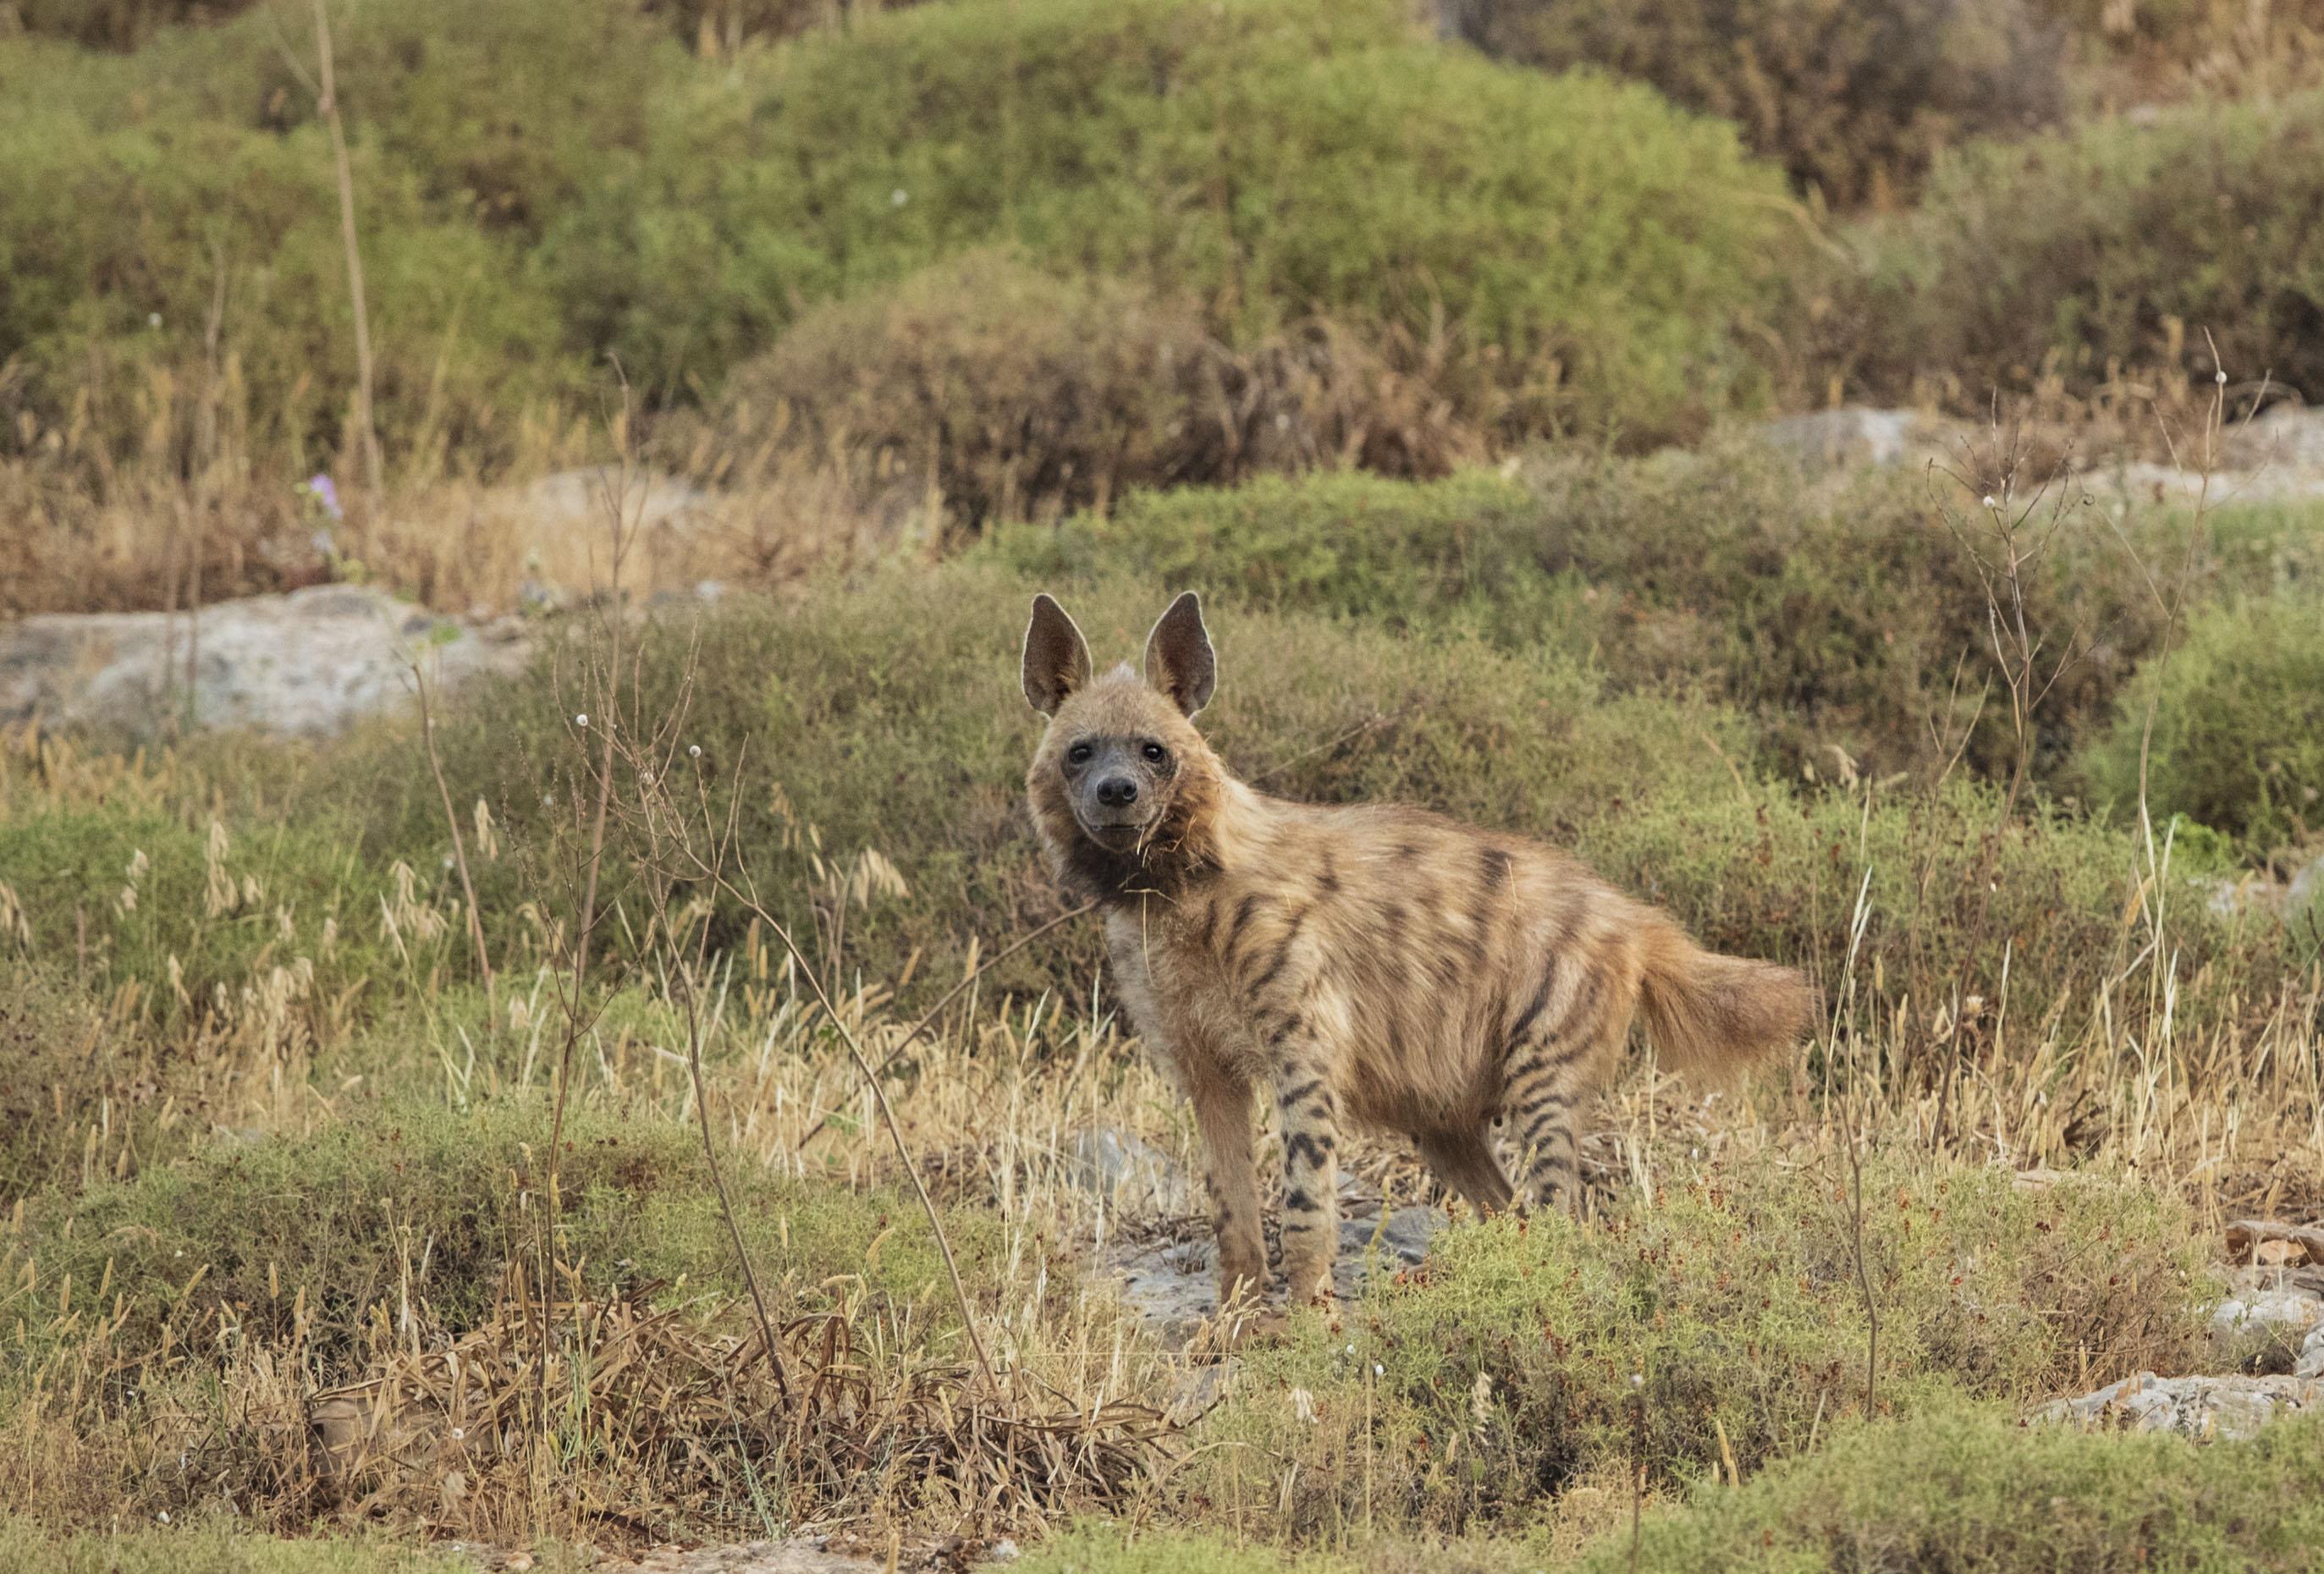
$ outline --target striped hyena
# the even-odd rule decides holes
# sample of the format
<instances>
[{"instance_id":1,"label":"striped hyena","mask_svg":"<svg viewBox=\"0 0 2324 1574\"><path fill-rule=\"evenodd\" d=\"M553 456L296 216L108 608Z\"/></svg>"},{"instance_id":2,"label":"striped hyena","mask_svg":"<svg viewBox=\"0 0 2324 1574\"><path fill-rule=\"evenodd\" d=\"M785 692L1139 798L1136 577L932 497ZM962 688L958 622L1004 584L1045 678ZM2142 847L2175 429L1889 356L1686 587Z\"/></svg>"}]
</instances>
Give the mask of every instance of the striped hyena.
<instances>
[{"instance_id":1,"label":"striped hyena","mask_svg":"<svg viewBox=\"0 0 2324 1574\"><path fill-rule=\"evenodd\" d=\"M1337 1233L1335 1148L1342 1123L1355 1120L1407 1134L1441 1180L1484 1210L1508 1207L1514 1192L1491 1149L1491 1123L1502 1118L1537 1199L1577 1206L1580 1179L1574 1123L1582 1100L1611 1077L1637 1012L1665 1063L1726 1068L1789 1045L1805 1029L1812 999L1803 977L1784 967L1703 952L1664 913L1629 898L1550 847L1400 806L1316 806L1271 798L1233 778L1192 723L1215 688L1215 657L1192 593L1174 602L1150 631L1142 677L1127 665L1095 677L1084 637L1056 600L1037 596L1023 652L1023 691L1049 723L1028 775L1030 811L1056 875L1074 893L1101 903L1118 990L1144 1040L1173 1068L1193 1104L1206 1153L1224 1303L1267 1284L1250 1105L1255 1083L1274 1091L1284 1141L1283 1266L1294 1299L1327 1297Z\"/></svg>"}]
</instances>

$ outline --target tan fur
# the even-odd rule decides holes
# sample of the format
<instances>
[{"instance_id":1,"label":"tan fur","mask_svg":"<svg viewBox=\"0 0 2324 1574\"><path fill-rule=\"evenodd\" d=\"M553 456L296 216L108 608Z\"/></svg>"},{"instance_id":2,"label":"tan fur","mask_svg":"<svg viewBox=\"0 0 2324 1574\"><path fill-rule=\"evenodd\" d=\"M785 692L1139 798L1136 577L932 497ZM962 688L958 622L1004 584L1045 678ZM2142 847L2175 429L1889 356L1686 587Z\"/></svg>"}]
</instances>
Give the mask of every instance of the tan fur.
<instances>
[{"instance_id":1,"label":"tan fur","mask_svg":"<svg viewBox=\"0 0 2324 1574\"><path fill-rule=\"evenodd\" d=\"M1044 597L1028 637L1027 693L1055 712L1027 777L1030 809L1056 875L1075 894L1101 901L1117 989L1144 1040L1176 1073L1194 1105L1206 1150L1224 1300L1266 1284L1250 1104L1254 1087L1269 1088L1280 1111L1285 1144L1284 1269L1295 1298L1327 1296L1337 1232L1335 1153L1339 1128L1351 1121L1408 1135L1443 1183L1488 1210L1509 1206L1514 1194L1491 1148L1491 1122L1501 1117L1538 1197L1577 1206L1580 1178L1573 1123L1583 1101L1613 1077L1636 1013L1666 1063L1717 1072L1795 1043L1811 1014L1810 989L1795 971L1701 951L1668 916L1622 894L1551 847L1401 806L1315 806L1266 796L1230 776L1186 713L1208 697L1212 652L1190 595L1157 623L1144 678L1127 667L1094 677L1072 621ZM1084 825L1069 751L1121 739L1133 767L1161 747L1136 845L1110 851Z\"/></svg>"}]
</instances>

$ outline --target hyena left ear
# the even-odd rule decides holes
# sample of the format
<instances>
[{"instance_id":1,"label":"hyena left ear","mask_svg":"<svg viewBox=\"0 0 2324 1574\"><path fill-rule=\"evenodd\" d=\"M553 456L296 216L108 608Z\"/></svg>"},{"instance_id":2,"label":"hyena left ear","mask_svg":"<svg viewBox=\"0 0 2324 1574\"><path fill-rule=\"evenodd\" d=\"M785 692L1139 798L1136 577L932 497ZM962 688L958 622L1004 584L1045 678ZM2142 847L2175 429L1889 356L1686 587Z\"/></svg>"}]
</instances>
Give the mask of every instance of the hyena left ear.
<instances>
[{"instance_id":1,"label":"hyena left ear","mask_svg":"<svg viewBox=\"0 0 2324 1574\"><path fill-rule=\"evenodd\" d=\"M1146 677L1152 686L1169 696L1190 719L1208 704L1216 686L1216 658L1202 619L1198 595L1190 591L1182 594L1157 621L1149 636L1145 653Z\"/></svg>"}]
</instances>

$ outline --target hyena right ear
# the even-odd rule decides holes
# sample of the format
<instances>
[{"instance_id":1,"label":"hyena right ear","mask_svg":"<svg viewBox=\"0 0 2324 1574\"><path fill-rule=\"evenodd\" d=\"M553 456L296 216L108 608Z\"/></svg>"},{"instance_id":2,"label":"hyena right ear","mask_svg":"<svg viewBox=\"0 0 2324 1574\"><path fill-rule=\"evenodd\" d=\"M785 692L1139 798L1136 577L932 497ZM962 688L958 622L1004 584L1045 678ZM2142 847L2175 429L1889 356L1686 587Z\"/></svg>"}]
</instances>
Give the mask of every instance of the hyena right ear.
<instances>
[{"instance_id":1,"label":"hyena right ear","mask_svg":"<svg viewBox=\"0 0 2324 1574\"><path fill-rule=\"evenodd\" d=\"M1084 636L1061 605L1046 593L1035 597L1030 622L1025 637L1022 667L1023 692L1033 708L1043 715L1054 715L1064 701L1089 680L1093 665Z\"/></svg>"}]
</instances>

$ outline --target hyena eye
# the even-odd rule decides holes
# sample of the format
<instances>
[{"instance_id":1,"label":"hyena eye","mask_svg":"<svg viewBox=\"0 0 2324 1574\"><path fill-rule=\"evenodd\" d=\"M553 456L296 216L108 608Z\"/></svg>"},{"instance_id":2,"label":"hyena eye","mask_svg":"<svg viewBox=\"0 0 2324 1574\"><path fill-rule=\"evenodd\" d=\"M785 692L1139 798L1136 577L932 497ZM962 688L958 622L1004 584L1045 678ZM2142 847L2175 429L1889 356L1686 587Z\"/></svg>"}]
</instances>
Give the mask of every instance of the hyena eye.
<instances>
[{"instance_id":1,"label":"hyena eye","mask_svg":"<svg viewBox=\"0 0 2324 1574\"><path fill-rule=\"evenodd\" d=\"M1142 753L1148 761L1157 764L1162 762L1167 758L1166 749L1159 742L1148 741L1143 745Z\"/></svg>"},{"instance_id":2,"label":"hyena eye","mask_svg":"<svg viewBox=\"0 0 2324 1574\"><path fill-rule=\"evenodd\" d=\"M1068 750L1066 757L1070 764L1080 765L1087 763L1093 752L1092 745L1085 742L1074 744Z\"/></svg>"}]
</instances>

